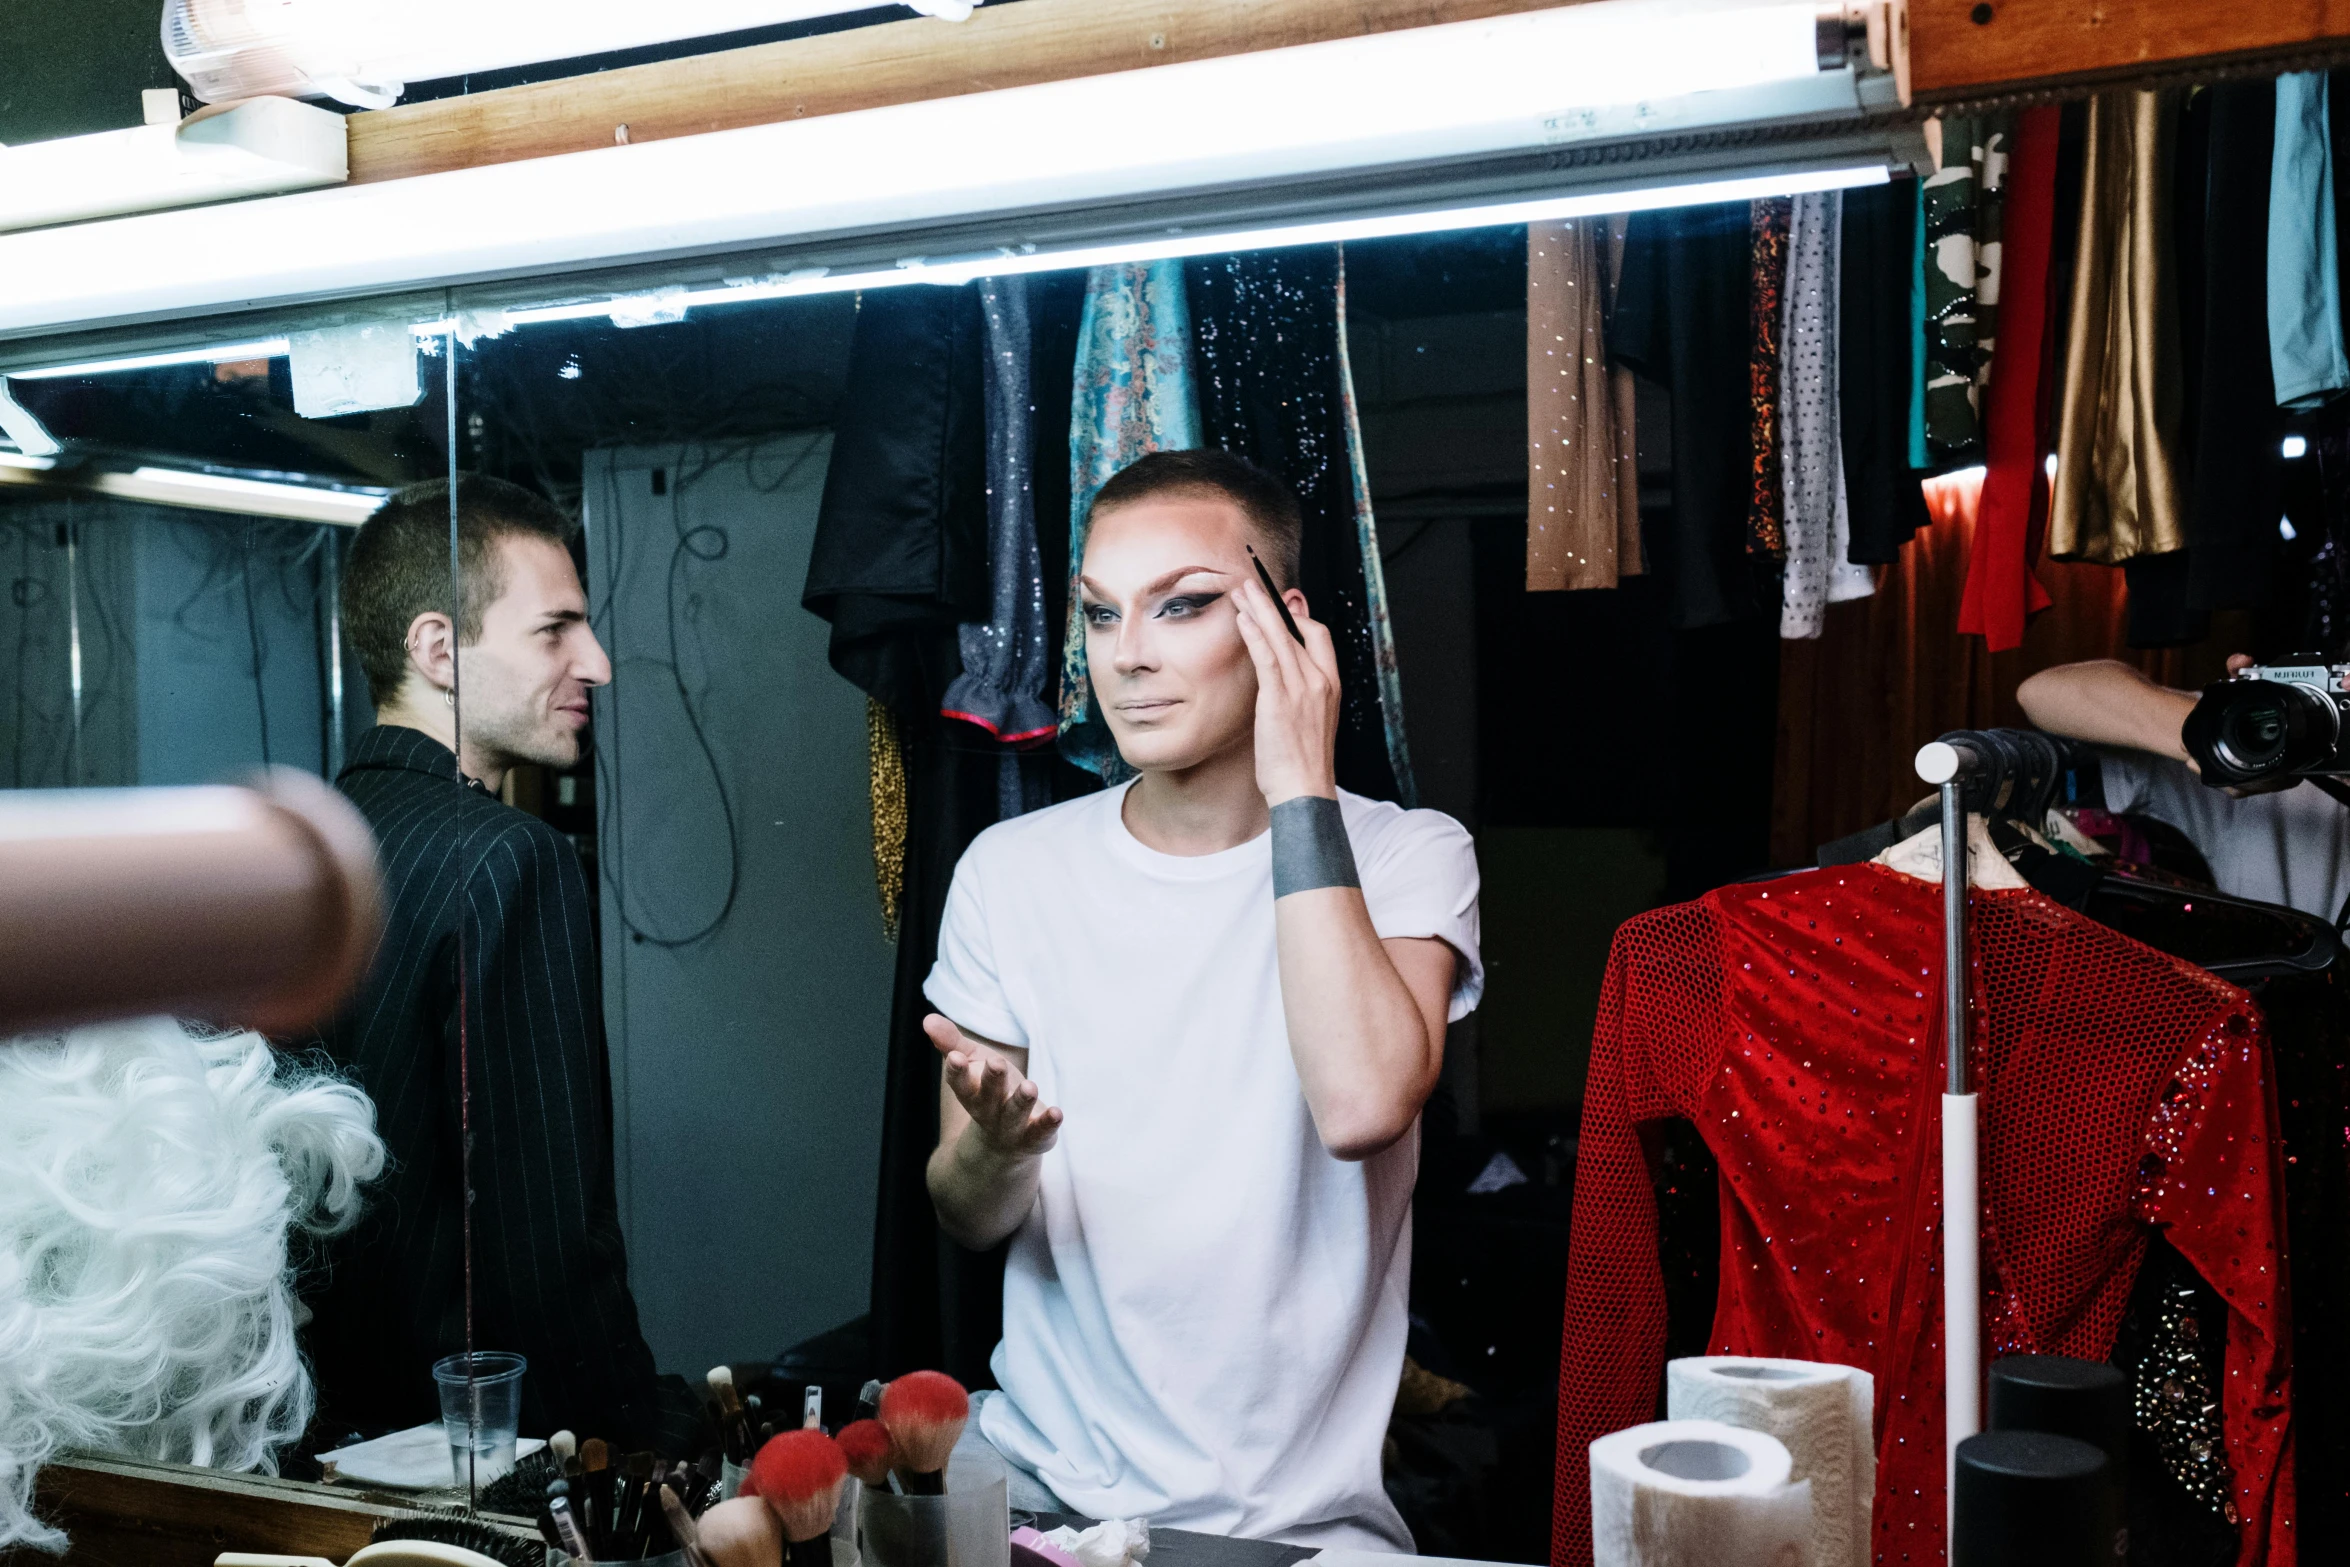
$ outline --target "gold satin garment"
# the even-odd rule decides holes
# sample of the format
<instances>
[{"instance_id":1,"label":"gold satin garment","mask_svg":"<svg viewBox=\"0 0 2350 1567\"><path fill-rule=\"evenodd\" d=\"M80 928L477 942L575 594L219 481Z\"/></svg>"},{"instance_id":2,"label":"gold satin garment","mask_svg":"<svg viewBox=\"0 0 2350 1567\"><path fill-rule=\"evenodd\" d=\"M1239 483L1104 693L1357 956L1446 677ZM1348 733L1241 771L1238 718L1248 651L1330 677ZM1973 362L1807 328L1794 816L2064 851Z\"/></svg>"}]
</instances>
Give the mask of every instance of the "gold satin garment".
<instances>
[{"instance_id":1,"label":"gold satin garment","mask_svg":"<svg viewBox=\"0 0 2350 1567\"><path fill-rule=\"evenodd\" d=\"M2182 398L2176 283L2166 264L2171 230L2171 187L2178 99L2175 92L2117 91L2091 99L2088 109L2078 243L2063 364L2057 469L2049 513L2048 552L2053 556L2114 565L2140 554L2167 553L2187 546L2176 453Z\"/></svg>"}]
</instances>

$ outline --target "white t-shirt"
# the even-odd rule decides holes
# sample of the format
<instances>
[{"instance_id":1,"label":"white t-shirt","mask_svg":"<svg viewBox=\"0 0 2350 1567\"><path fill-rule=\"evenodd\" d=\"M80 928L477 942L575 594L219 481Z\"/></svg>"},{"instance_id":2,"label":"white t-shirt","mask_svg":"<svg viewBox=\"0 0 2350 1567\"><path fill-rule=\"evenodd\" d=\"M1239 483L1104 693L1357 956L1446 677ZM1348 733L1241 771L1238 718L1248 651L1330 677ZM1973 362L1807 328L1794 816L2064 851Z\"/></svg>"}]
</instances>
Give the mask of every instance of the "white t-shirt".
<instances>
[{"instance_id":1,"label":"white t-shirt","mask_svg":"<svg viewBox=\"0 0 2350 1567\"><path fill-rule=\"evenodd\" d=\"M1185 858L1148 849L1126 829L1119 787L1000 823L980 835L957 867L925 996L967 1031L1029 1051L1027 1073L1066 1119L1041 1165L1039 1201L1009 1244L1002 1338L991 1363L1005 1396L986 1400L979 1422L987 1439L1085 1514L1312 1545L1410 1551L1410 1536L1382 1488L1380 1455L1404 1356L1417 1130L1369 1161L1340 1162L1319 1142L1289 1049L1277 968L1269 834L1220 853ZM1341 794L1368 908L1380 937L1440 937L1461 956L1449 1013L1464 1016L1480 998L1476 862L1470 836L1448 816Z\"/></svg>"},{"instance_id":2,"label":"white t-shirt","mask_svg":"<svg viewBox=\"0 0 2350 1567\"><path fill-rule=\"evenodd\" d=\"M2207 785L2182 762L2139 751L2105 751L2100 766L2108 811L2143 813L2180 830L2203 855L2221 892L2287 906L2332 922L2350 891L2350 809L2307 782L2282 790L2237 798Z\"/></svg>"}]
</instances>

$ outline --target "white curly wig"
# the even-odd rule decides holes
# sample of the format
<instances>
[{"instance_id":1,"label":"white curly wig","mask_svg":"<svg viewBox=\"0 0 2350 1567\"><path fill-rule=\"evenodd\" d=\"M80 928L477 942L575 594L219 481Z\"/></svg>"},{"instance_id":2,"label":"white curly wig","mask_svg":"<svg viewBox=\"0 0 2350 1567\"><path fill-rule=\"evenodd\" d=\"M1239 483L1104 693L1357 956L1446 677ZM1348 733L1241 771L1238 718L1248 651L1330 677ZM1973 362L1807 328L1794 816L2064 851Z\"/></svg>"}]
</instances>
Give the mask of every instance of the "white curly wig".
<instances>
[{"instance_id":1,"label":"white curly wig","mask_svg":"<svg viewBox=\"0 0 2350 1567\"><path fill-rule=\"evenodd\" d=\"M16 1545L62 1550L64 1537L29 1511L36 1471L58 1449L80 1448L223 1468L274 1472L278 1450L304 1433L315 1403L311 1378L298 1353L291 1234L338 1232L357 1219L361 1188L385 1163L371 1102L350 1084L281 1057L257 1034L197 1034L168 1019L145 1019L0 1042L0 1553Z\"/></svg>"}]
</instances>

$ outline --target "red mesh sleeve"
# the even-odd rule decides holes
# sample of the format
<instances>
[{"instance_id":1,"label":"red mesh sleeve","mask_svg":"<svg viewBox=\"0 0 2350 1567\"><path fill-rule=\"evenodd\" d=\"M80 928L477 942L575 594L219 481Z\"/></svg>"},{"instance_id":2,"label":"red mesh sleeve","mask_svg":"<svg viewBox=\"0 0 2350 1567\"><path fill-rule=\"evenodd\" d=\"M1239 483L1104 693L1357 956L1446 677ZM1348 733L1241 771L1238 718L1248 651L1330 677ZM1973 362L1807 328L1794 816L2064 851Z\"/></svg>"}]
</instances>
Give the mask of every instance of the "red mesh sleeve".
<instances>
[{"instance_id":1,"label":"red mesh sleeve","mask_svg":"<svg viewBox=\"0 0 2350 1567\"><path fill-rule=\"evenodd\" d=\"M1592 1558L1588 1450L1593 1439L1655 1417L1660 1395L1666 1322L1653 1185L1637 1130L1639 1123L1684 1112L1713 1070L1723 1039L1719 926L1707 902L1660 909L1625 923L1614 939L1602 990L1586 1082L1575 1183L1561 1367L1552 1554L1555 1567L1589 1567Z\"/></svg>"},{"instance_id":2,"label":"red mesh sleeve","mask_svg":"<svg viewBox=\"0 0 2350 1567\"><path fill-rule=\"evenodd\" d=\"M2211 1022L2165 1089L2138 1168L2140 1212L2166 1228L2171 1243L2229 1305L2222 1412L2241 1532L2240 1567L2294 1567L2297 1557L2290 1396L2290 1324L2283 1269L2283 1180L2275 1090L2266 1035L2249 1003L2232 1006ZM2339 1244L2338 1237L2303 1237L2306 1243Z\"/></svg>"}]
</instances>

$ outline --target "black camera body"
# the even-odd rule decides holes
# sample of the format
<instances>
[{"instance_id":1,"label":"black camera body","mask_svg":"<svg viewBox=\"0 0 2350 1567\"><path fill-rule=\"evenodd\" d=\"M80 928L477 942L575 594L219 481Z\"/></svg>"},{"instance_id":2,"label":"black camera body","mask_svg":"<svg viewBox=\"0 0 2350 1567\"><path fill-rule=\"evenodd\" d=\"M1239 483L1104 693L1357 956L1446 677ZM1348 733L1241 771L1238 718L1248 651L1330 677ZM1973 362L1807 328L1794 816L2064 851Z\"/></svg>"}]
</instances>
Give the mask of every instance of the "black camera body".
<instances>
[{"instance_id":1,"label":"black camera body","mask_svg":"<svg viewBox=\"0 0 2350 1567\"><path fill-rule=\"evenodd\" d=\"M2350 691L2344 690L2350 664L2310 663L2253 667L2207 687L2183 726L2182 739L2208 785L2240 788L2285 777L2350 776Z\"/></svg>"}]
</instances>

